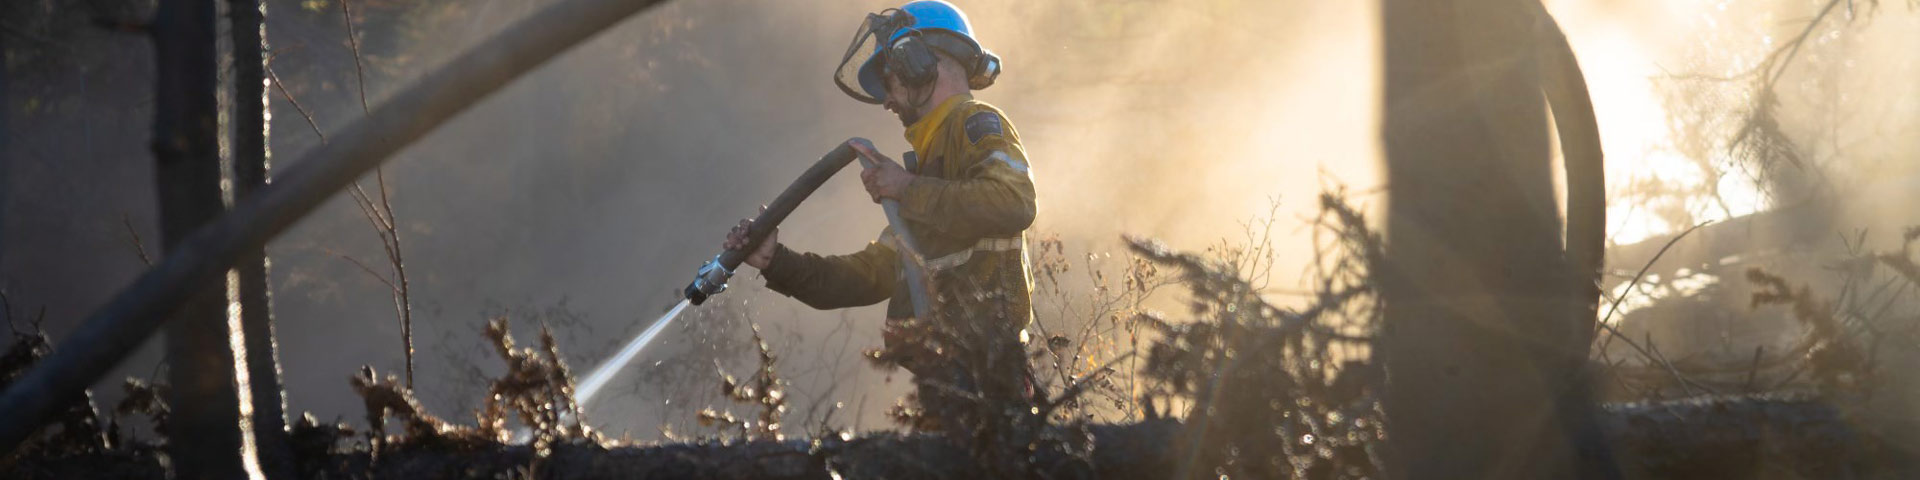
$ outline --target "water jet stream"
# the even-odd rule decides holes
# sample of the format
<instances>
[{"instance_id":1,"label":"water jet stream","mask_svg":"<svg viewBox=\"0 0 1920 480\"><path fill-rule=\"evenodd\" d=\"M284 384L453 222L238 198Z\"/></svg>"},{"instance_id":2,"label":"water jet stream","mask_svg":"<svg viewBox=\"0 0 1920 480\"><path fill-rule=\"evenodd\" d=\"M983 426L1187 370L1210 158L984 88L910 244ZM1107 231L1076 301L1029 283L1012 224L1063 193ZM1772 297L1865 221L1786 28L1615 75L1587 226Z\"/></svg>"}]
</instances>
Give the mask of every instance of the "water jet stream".
<instances>
[{"instance_id":1,"label":"water jet stream","mask_svg":"<svg viewBox=\"0 0 1920 480\"><path fill-rule=\"evenodd\" d=\"M689 305L690 301L684 299L658 319L648 328L629 342L614 356L594 368L576 388L575 400L582 410L601 388L606 384L622 369Z\"/></svg>"},{"instance_id":2,"label":"water jet stream","mask_svg":"<svg viewBox=\"0 0 1920 480\"><path fill-rule=\"evenodd\" d=\"M583 412L594 395L629 363L668 325L675 319L690 305L690 301L684 299L655 321L652 325L629 342L615 355L594 368L576 388L574 398L578 410ZM528 443L533 436L530 428L523 426L516 429L508 440L509 444L522 445ZM566 412L561 417L562 424L573 421L573 412Z\"/></svg>"}]
</instances>

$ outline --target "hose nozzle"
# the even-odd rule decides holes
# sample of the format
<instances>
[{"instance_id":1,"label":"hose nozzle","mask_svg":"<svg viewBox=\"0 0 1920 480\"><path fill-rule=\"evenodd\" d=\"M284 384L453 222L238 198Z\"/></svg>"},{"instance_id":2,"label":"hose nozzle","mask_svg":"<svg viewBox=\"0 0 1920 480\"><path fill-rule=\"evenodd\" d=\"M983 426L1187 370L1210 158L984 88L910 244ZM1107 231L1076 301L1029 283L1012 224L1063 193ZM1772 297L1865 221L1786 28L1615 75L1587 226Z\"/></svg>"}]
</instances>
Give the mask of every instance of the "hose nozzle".
<instances>
[{"instance_id":1,"label":"hose nozzle","mask_svg":"<svg viewBox=\"0 0 1920 480\"><path fill-rule=\"evenodd\" d=\"M697 271L695 279L688 285L684 291L685 298L695 305L700 305L709 297L725 291L733 272L724 265L720 255L716 256L707 262Z\"/></svg>"}]
</instances>

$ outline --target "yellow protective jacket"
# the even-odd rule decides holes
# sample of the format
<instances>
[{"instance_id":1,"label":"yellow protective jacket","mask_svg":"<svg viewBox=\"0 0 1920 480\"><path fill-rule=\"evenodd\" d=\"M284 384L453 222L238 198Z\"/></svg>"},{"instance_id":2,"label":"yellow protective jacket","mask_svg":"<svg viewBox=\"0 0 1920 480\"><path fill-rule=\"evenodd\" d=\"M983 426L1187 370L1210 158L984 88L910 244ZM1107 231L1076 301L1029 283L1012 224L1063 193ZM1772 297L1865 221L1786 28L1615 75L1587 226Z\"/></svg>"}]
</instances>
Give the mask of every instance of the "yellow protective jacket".
<instances>
[{"instance_id":1,"label":"yellow protective jacket","mask_svg":"<svg viewBox=\"0 0 1920 480\"><path fill-rule=\"evenodd\" d=\"M900 200L900 212L919 247L930 277L931 304L937 316L947 321L997 321L1020 330L1031 321L1031 286L1026 261L1024 233L1034 219L1036 208L1034 186L1018 133L1000 110L962 93L946 100L906 131L917 160L908 162L907 169L917 175ZM869 305L889 299L888 319L912 318L913 312L890 227L861 251L847 255L829 256L796 252L780 245L763 273L769 288L821 310Z\"/></svg>"}]
</instances>

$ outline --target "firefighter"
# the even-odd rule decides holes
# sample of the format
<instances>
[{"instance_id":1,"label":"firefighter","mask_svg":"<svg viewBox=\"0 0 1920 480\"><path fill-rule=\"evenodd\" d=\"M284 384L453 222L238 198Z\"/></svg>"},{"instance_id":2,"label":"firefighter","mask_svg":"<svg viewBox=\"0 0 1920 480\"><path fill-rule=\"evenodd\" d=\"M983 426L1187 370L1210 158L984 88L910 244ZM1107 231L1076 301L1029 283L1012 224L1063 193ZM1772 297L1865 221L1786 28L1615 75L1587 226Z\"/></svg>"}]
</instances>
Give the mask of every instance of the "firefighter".
<instances>
[{"instance_id":1,"label":"firefighter","mask_svg":"<svg viewBox=\"0 0 1920 480\"><path fill-rule=\"evenodd\" d=\"M981 400L1030 402L1033 384L1024 351L1032 315L1024 235L1036 215L1035 190L1026 154L1015 127L999 109L973 98L971 91L990 86L999 72L999 59L976 41L966 15L945 1L915 1L866 17L835 75L835 83L855 100L881 105L900 119L913 152L903 155L904 165L856 141L858 154L873 162L860 176L873 201L897 200L900 214L918 252L901 253L903 243L890 227L862 250L843 256L797 252L777 243L777 231L744 261L761 272L769 288L820 310L888 303L882 358L915 374L919 401L925 412L914 425L923 429L942 429L941 422L965 421ZM931 318L916 318L906 283L902 261L918 262L926 272ZM728 236L724 248L742 249L750 220L743 220Z\"/></svg>"}]
</instances>

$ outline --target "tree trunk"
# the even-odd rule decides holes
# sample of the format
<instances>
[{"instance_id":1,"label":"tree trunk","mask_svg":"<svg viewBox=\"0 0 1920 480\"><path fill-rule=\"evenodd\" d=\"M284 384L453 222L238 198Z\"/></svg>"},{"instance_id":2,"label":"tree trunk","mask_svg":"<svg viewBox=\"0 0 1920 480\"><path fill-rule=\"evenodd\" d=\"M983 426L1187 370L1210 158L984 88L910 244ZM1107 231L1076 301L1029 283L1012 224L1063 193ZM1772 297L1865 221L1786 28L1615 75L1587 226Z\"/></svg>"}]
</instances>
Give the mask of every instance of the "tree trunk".
<instances>
[{"instance_id":1,"label":"tree trunk","mask_svg":"<svg viewBox=\"0 0 1920 480\"><path fill-rule=\"evenodd\" d=\"M78 396L162 325L202 288L222 286L220 281L241 258L266 246L267 242L387 157L550 58L625 19L665 0L562 0L526 17L400 90L362 121L357 121L277 175L278 179L225 216L197 231L177 252L172 252L93 312L45 359L0 393L0 438L0 449L12 449L60 406L62 397ZM174 104L180 100L160 93L156 103Z\"/></svg>"},{"instance_id":2,"label":"tree trunk","mask_svg":"<svg viewBox=\"0 0 1920 480\"><path fill-rule=\"evenodd\" d=\"M1577 275L1562 248L1562 228L1555 199L1536 28L1544 13L1530 0L1384 0L1382 4L1385 67L1384 132L1388 185L1387 268L1381 277L1385 311L1383 359L1390 379L1383 402L1390 428L1390 478L1612 478L1597 432L1589 428L1591 407L1576 386L1592 318L1571 318ZM1595 448L1602 455L1599 472L1582 466Z\"/></svg>"},{"instance_id":3,"label":"tree trunk","mask_svg":"<svg viewBox=\"0 0 1920 480\"><path fill-rule=\"evenodd\" d=\"M275 478L293 478L294 470L286 430L285 401L277 355L277 337L274 330L269 279L270 263L262 247L245 256L237 266L238 288L252 406L252 423L264 472ZM231 150L236 201L243 201L267 183L270 157L268 138L268 103L264 54L267 50L264 18L266 6L263 0L230 0L234 89Z\"/></svg>"},{"instance_id":4,"label":"tree trunk","mask_svg":"<svg viewBox=\"0 0 1920 480\"><path fill-rule=\"evenodd\" d=\"M546 7L423 76L375 109L367 118L353 124L282 171L277 182L262 188L254 197L208 225L92 313L40 363L0 394L0 450L10 450L28 437L65 399L79 394L161 326L168 315L182 310L198 289L221 286L220 279L247 254L262 249L270 238L285 230L334 193L393 154L483 98L562 51L663 0L562 0ZM157 94L156 107L177 103L184 99Z\"/></svg>"},{"instance_id":5,"label":"tree trunk","mask_svg":"<svg viewBox=\"0 0 1920 480\"><path fill-rule=\"evenodd\" d=\"M4 60L8 55L8 41L4 35L0 35L0 289L5 289L6 285L5 271L7 246L5 233L10 231L6 222L11 190L10 174L12 159L9 154L9 119L14 109L9 100L8 89L9 68Z\"/></svg>"},{"instance_id":6,"label":"tree trunk","mask_svg":"<svg viewBox=\"0 0 1920 480\"><path fill-rule=\"evenodd\" d=\"M189 233L218 216L222 212L221 171L217 148L218 122L215 0L163 0L156 11L153 31L157 62L153 151L158 163L156 170L164 247L169 254L178 250ZM236 332L230 330L226 313L226 282L209 282L208 286L196 290L168 324L166 348L172 417L169 427L169 452L177 478L236 478L247 474L251 440L241 421L236 365L244 365L244 359L236 358L232 347Z\"/></svg>"}]
</instances>

